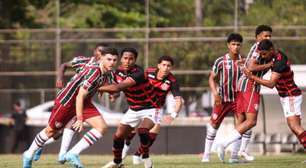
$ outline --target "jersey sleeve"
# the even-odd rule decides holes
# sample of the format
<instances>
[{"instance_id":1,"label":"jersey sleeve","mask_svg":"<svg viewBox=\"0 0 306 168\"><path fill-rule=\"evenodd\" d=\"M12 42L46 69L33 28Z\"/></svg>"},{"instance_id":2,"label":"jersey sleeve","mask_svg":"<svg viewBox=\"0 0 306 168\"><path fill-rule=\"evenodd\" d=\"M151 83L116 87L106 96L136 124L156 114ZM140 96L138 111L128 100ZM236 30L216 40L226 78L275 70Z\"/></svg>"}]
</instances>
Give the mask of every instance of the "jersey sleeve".
<instances>
[{"instance_id":1,"label":"jersey sleeve","mask_svg":"<svg viewBox=\"0 0 306 168\"><path fill-rule=\"evenodd\" d=\"M212 71L216 74L218 74L222 69L222 62L223 58L221 57L216 60L215 61L213 66L212 67Z\"/></svg>"},{"instance_id":2,"label":"jersey sleeve","mask_svg":"<svg viewBox=\"0 0 306 168\"><path fill-rule=\"evenodd\" d=\"M136 83L137 84L144 82L146 78L145 77L144 71L142 69L138 69L138 70L134 72L129 75L129 78L132 78Z\"/></svg>"},{"instance_id":3,"label":"jersey sleeve","mask_svg":"<svg viewBox=\"0 0 306 168\"><path fill-rule=\"evenodd\" d=\"M72 67L77 73L84 65L86 65L90 59L90 58L82 56L77 56L79 57L76 57L71 61Z\"/></svg>"},{"instance_id":4,"label":"jersey sleeve","mask_svg":"<svg viewBox=\"0 0 306 168\"><path fill-rule=\"evenodd\" d=\"M179 96L181 96L180 87L177 81L173 82L171 84L171 93L172 93L174 97Z\"/></svg>"},{"instance_id":5,"label":"jersey sleeve","mask_svg":"<svg viewBox=\"0 0 306 168\"><path fill-rule=\"evenodd\" d=\"M90 90L98 85L99 78L101 74L100 70L97 68L91 68L88 72L84 77L84 79L81 85L84 89L88 91Z\"/></svg>"}]
</instances>

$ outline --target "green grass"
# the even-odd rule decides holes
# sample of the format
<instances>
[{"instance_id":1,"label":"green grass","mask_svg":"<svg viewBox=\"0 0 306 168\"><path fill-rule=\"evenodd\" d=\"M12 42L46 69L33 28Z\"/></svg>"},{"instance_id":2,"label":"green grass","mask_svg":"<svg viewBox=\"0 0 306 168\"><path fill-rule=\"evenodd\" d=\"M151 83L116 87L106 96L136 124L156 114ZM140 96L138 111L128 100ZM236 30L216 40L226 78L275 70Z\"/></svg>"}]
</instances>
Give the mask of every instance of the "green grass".
<instances>
[{"instance_id":1,"label":"green grass","mask_svg":"<svg viewBox=\"0 0 306 168\"><path fill-rule=\"evenodd\" d=\"M306 154L284 154L280 155L257 156L255 161L251 163L231 164L226 164L220 163L215 155L212 156L212 162L204 164L200 162L200 156L196 155L152 155L151 157L154 163L155 168L219 168L306 168L306 164L300 163L304 160L306 160ZM109 155L81 155L82 162L86 168L99 168L113 158ZM58 156L54 155L43 155L41 159L37 162L33 162L33 168L67 168L71 167L67 164L63 165L58 164L56 160ZM20 168L22 165L21 155L0 155L0 168ZM131 160L130 155L125 162L125 167L132 168L143 168L143 165L133 166Z\"/></svg>"}]
</instances>

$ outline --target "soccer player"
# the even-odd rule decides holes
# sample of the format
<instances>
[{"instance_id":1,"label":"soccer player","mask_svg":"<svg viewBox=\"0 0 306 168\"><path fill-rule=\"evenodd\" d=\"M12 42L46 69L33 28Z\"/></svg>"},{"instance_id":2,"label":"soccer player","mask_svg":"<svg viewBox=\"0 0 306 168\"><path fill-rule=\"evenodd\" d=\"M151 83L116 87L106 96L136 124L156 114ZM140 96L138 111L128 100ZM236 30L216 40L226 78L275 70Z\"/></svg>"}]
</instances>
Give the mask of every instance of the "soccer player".
<instances>
[{"instance_id":1,"label":"soccer player","mask_svg":"<svg viewBox=\"0 0 306 168\"><path fill-rule=\"evenodd\" d=\"M156 124L160 123L160 110L158 104L158 97L145 74L143 69L135 63L137 58L138 54L137 50L133 48L124 48L121 53L121 65L117 68L116 75L116 81L119 83L100 87L99 91L113 93L123 91L128 100L129 108L121 120L116 132L113 137L113 149L114 160L106 164L103 168L115 168L122 167L122 150L124 146L124 141L129 134L133 129L138 126L137 131L140 138L141 147L143 152L143 159L145 168L150 168L154 165L149 157L149 147L150 143L149 130Z\"/></svg>"},{"instance_id":2,"label":"soccer player","mask_svg":"<svg viewBox=\"0 0 306 168\"><path fill-rule=\"evenodd\" d=\"M157 67L150 67L145 70L145 75L149 80L152 87L153 87L159 98L158 101L159 108L163 107L165 103L167 94L171 92L174 98L175 103L174 108L169 108L173 111L168 111L170 115L165 116L165 121L168 123L172 122L177 116L182 106L182 99L181 94L179 89L179 85L175 77L171 72L174 62L173 58L169 56L161 56L158 60ZM151 147L156 138L160 131L160 124L156 124L150 131L149 135L150 141L150 145ZM130 133L125 141L125 144L122 153L122 158L126 158L130 143L136 132L134 131ZM140 164L142 160L141 156L143 152L140 146L133 157L133 164Z\"/></svg>"},{"instance_id":3,"label":"soccer player","mask_svg":"<svg viewBox=\"0 0 306 168\"><path fill-rule=\"evenodd\" d=\"M229 137L225 139L217 146L218 156L221 161L224 161L224 152L226 147L235 141L241 139L243 135L243 137L250 138L251 134L247 132L256 125L260 98L260 85L251 80L244 74L239 78L237 98L237 114L238 112L237 122L233 131L229 136ZM247 59L246 57L245 67L249 69L255 75L261 78L270 68L273 64L272 59L264 57L259 55L257 48L258 43L252 47ZM257 43L265 39L270 39L271 37L272 31L271 27L265 25L261 25L256 28L255 34ZM253 160L253 158L248 158L244 156L247 160ZM246 152L244 154L248 155Z\"/></svg>"},{"instance_id":4,"label":"soccer player","mask_svg":"<svg viewBox=\"0 0 306 168\"><path fill-rule=\"evenodd\" d=\"M305 129L301 125L301 107L303 98L302 97L302 92L299 88L295 83L294 78L294 73L291 69L290 63L288 58L282 51L278 50L273 47L273 43L269 40L264 40L259 44L258 49L261 55L265 57L272 57L274 61L272 62L274 63L271 69L272 72L269 80L262 79L254 75L247 70L246 69L246 73L250 79L258 83L267 87L272 88L276 87L279 97L280 95L280 100L287 123L292 132L296 135L304 149L306 149L306 133Z\"/></svg>"},{"instance_id":5,"label":"soccer player","mask_svg":"<svg viewBox=\"0 0 306 168\"><path fill-rule=\"evenodd\" d=\"M210 158L209 157L211 149L213 143L218 129L224 118L228 113L232 112L236 119L236 98L237 94L238 80L242 73L240 67L242 63L242 58L240 54L240 50L242 45L243 39L241 35L237 33L231 33L227 39L227 44L228 52L222 56L216 59L209 77L209 84L212 94L213 92L215 102L214 103L213 111L211 115L210 122L207 126L207 128L204 153L202 158L202 162L209 162ZM229 162L233 163L238 161L238 155L237 155L239 144L237 144L238 147L235 146L230 159Z\"/></svg>"},{"instance_id":6,"label":"soccer player","mask_svg":"<svg viewBox=\"0 0 306 168\"><path fill-rule=\"evenodd\" d=\"M56 86L57 88L62 89L64 85L63 79L64 75L65 72L67 68L73 68L73 70L77 73L81 71L85 66L89 66L94 63L96 63L100 60L102 56L102 52L109 46L103 43L100 43L95 46L92 57L88 57L80 56L74 57L71 61L61 64L60 68L59 68L57 77ZM76 118L73 118L65 127L63 131L54 136L47 141L46 141L44 145L47 145L52 143L57 140L61 135L62 137L60 151L58 155L58 159L59 163L63 164L66 161L64 156L67 152L73 136L75 132L71 127ZM43 148L39 148L35 153L33 158L34 162L39 160L42 153Z\"/></svg>"},{"instance_id":7,"label":"soccer player","mask_svg":"<svg viewBox=\"0 0 306 168\"><path fill-rule=\"evenodd\" d=\"M247 59L250 59L253 55L255 58L257 54L258 56L257 47L259 43L259 42L265 39L271 39L272 35L272 29L270 26L264 25L258 25L255 31L255 35L256 41L254 45L251 48L247 56ZM240 149L238 153L239 156L243 157L248 161L252 161L256 158L255 157L249 154L246 150L251 138L252 134L252 130L250 129L243 134L241 140L241 144Z\"/></svg>"},{"instance_id":8,"label":"soccer player","mask_svg":"<svg viewBox=\"0 0 306 168\"><path fill-rule=\"evenodd\" d=\"M109 76L108 70L109 72L116 65L118 54L116 49L109 48L102 52L101 61L82 69L79 73L75 74L67 84L57 95L55 99L55 104L50 117L47 127L37 134L29 149L24 152L23 157L23 168L32 168L32 161L34 153L38 148L43 147L46 141L55 135L64 128L67 123L76 115L77 121L71 126L78 132L82 131L83 127L83 120L94 128L88 131L78 143L65 155L65 159L70 162L74 166L80 168L84 167L80 162L78 154L89 146L95 143L99 139L101 138L106 129L105 121L96 108L91 104L91 99L101 85L105 84Z\"/></svg>"}]
</instances>

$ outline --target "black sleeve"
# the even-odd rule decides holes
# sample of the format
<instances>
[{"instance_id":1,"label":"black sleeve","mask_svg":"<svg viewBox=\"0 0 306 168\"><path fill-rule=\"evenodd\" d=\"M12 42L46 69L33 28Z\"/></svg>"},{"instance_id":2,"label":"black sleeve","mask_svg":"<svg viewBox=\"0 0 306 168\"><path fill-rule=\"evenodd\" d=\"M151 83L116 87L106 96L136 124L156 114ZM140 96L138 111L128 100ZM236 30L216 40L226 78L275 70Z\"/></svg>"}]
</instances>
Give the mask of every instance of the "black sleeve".
<instances>
[{"instance_id":1,"label":"black sleeve","mask_svg":"<svg viewBox=\"0 0 306 168\"><path fill-rule=\"evenodd\" d=\"M179 96L181 96L180 88L178 83L177 82L177 81L173 82L171 84L171 93L172 93L174 97Z\"/></svg>"},{"instance_id":2,"label":"black sleeve","mask_svg":"<svg viewBox=\"0 0 306 168\"><path fill-rule=\"evenodd\" d=\"M145 77L144 72L142 69L137 69L139 70L135 71L128 76L131 77L136 83L137 84L141 83L145 81Z\"/></svg>"}]
</instances>

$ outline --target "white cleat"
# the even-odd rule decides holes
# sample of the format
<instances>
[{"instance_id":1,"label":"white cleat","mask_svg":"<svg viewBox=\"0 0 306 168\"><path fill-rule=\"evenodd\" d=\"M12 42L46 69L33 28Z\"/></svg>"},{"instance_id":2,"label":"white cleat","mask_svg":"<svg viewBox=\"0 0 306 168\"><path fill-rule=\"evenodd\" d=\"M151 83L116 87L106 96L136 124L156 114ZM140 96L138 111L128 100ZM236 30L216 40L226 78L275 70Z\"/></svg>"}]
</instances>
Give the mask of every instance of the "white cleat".
<instances>
[{"instance_id":1,"label":"white cleat","mask_svg":"<svg viewBox=\"0 0 306 168\"><path fill-rule=\"evenodd\" d=\"M217 150L217 154L220 161L224 162L225 152L225 148L221 143L219 146L218 144Z\"/></svg>"},{"instance_id":2,"label":"white cleat","mask_svg":"<svg viewBox=\"0 0 306 168\"><path fill-rule=\"evenodd\" d=\"M255 157L251 155L250 155L246 152L240 152L239 151L238 156L242 157L247 161L254 161L255 159Z\"/></svg>"},{"instance_id":3,"label":"white cleat","mask_svg":"<svg viewBox=\"0 0 306 168\"><path fill-rule=\"evenodd\" d=\"M201 162L203 163L207 163L211 161L210 160L209 155L203 155Z\"/></svg>"},{"instance_id":4,"label":"white cleat","mask_svg":"<svg viewBox=\"0 0 306 168\"><path fill-rule=\"evenodd\" d=\"M239 158L230 158L228 161L228 163L232 164L243 163L244 163L242 159L241 161Z\"/></svg>"},{"instance_id":5,"label":"white cleat","mask_svg":"<svg viewBox=\"0 0 306 168\"><path fill-rule=\"evenodd\" d=\"M135 155L133 155L133 163L134 165L138 165L142 163L143 160L141 156Z\"/></svg>"},{"instance_id":6,"label":"white cleat","mask_svg":"<svg viewBox=\"0 0 306 168\"><path fill-rule=\"evenodd\" d=\"M146 168L153 168L153 164L151 159L149 158L145 158L144 160L143 158L144 166Z\"/></svg>"},{"instance_id":7,"label":"white cleat","mask_svg":"<svg viewBox=\"0 0 306 168\"><path fill-rule=\"evenodd\" d=\"M122 150L122 159L125 159L128 153L130 146L125 144L124 143L124 148Z\"/></svg>"},{"instance_id":8,"label":"white cleat","mask_svg":"<svg viewBox=\"0 0 306 168\"><path fill-rule=\"evenodd\" d=\"M124 165L122 163L118 164L117 164L112 161L110 162L109 162L101 168L124 168Z\"/></svg>"}]
</instances>

